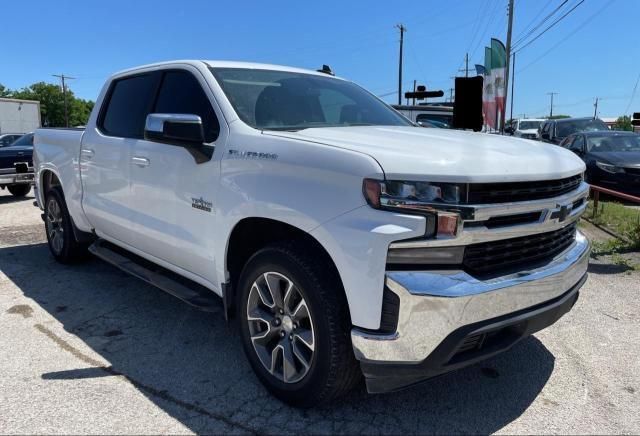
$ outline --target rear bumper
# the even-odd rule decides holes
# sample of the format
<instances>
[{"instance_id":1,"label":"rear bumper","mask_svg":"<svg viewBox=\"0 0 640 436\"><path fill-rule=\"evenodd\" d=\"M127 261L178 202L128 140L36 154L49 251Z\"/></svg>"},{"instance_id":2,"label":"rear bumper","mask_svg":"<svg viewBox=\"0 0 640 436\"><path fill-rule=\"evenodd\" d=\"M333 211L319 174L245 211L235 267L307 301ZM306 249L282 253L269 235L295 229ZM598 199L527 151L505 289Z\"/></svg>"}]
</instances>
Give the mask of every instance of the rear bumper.
<instances>
[{"instance_id":1,"label":"rear bumper","mask_svg":"<svg viewBox=\"0 0 640 436\"><path fill-rule=\"evenodd\" d=\"M34 184L34 173L32 172L30 173L18 173L0 174L0 185L5 185L26 184Z\"/></svg>"},{"instance_id":2,"label":"rear bumper","mask_svg":"<svg viewBox=\"0 0 640 436\"><path fill-rule=\"evenodd\" d=\"M351 331L355 355L360 361L369 392L384 392L400 388L473 363L507 349L524 337L553 323L571 308L577 299L579 289L586 279L590 244L578 231L575 244L542 267L488 280L479 280L463 272L441 271L415 271L387 272L386 286L399 297L400 305L396 332L389 334L379 334L355 328Z\"/></svg>"}]
</instances>

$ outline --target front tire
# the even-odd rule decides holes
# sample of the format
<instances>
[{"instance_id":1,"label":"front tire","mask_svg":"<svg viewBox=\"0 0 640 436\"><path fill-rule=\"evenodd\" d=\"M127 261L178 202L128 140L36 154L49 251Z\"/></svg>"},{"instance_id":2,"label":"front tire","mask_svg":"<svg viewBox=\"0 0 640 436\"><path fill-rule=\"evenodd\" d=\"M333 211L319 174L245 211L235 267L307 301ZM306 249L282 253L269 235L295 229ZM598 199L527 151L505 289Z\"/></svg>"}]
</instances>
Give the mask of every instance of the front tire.
<instances>
[{"instance_id":1,"label":"front tire","mask_svg":"<svg viewBox=\"0 0 640 436\"><path fill-rule=\"evenodd\" d=\"M17 197L23 197L27 195L30 191L31 189L31 185L29 184L20 184L16 185L11 185L7 186L8 191L14 196Z\"/></svg>"},{"instance_id":2,"label":"front tire","mask_svg":"<svg viewBox=\"0 0 640 436\"><path fill-rule=\"evenodd\" d=\"M67 208L61 189L57 186L48 191L45 200L45 227L49 249L54 257L57 261L65 264L72 263L87 257L87 245L77 242L74 235L72 221Z\"/></svg>"},{"instance_id":3,"label":"front tire","mask_svg":"<svg viewBox=\"0 0 640 436\"><path fill-rule=\"evenodd\" d=\"M332 268L316 256L309 256L310 247L300 244L289 243L269 246L255 253L245 266L240 277L236 303L243 347L252 367L260 380L271 393L282 401L297 407L308 407L321 403L325 403L346 393L361 379L361 373L353 353L350 337L351 326L346 298L338 277Z\"/></svg>"}]
</instances>

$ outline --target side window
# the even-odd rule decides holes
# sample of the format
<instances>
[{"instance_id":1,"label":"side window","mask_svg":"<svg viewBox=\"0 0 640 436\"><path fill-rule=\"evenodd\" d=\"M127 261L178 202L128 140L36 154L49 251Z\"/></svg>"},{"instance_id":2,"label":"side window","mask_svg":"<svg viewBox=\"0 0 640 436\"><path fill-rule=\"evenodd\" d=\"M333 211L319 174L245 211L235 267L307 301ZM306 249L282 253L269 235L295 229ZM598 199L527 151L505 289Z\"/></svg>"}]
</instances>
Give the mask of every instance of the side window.
<instances>
[{"instance_id":1,"label":"side window","mask_svg":"<svg viewBox=\"0 0 640 436\"><path fill-rule=\"evenodd\" d=\"M120 137L143 138L144 126L156 89L156 74L145 74L115 81L109 95L107 105L99 125L106 134Z\"/></svg>"},{"instance_id":2,"label":"side window","mask_svg":"<svg viewBox=\"0 0 640 436\"><path fill-rule=\"evenodd\" d=\"M200 84L192 74L186 71L168 71L164 75L153 113L191 114L198 115L202 120L206 143L216 141L220 131L219 123L208 98L204 92Z\"/></svg>"},{"instance_id":3,"label":"side window","mask_svg":"<svg viewBox=\"0 0 640 436\"><path fill-rule=\"evenodd\" d=\"M574 137L570 136L566 138L562 140L562 141L559 145L565 148L570 148L570 145L574 139Z\"/></svg>"},{"instance_id":4,"label":"side window","mask_svg":"<svg viewBox=\"0 0 640 436\"><path fill-rule=\"evenodd\" d=\"M575 139L569 148L573 151L584 151L584 137L581 135L576 135Z\"/></svg>"},{"instance_id":5,"label":"side window","mask_svg":"<svg viewBox=\"0 0 640 436\"><path fill-rule=\"evenodd\" d=\"M543 125L542 132L544 133L548 133L550 128L550 123L546 123Z\"/></svg>"}]
</instances>

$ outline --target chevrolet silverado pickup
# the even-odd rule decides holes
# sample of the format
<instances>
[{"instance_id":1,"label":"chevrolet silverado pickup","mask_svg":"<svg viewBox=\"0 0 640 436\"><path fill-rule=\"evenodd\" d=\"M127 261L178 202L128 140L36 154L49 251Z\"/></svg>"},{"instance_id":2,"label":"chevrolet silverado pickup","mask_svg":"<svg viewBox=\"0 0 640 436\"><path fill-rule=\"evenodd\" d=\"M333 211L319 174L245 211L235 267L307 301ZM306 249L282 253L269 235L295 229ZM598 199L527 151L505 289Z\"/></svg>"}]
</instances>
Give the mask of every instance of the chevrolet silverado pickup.
<instances>
[{"instance_id":1,"label":"chevrolet silverado pickup","mask_svg":"<svg viewBox=\"0 0 640 436\"><path fill-rule=\"evenodd\" d=\"M0 144L0 189L7 189L14 197L24 197L29 193L34 182L34 170L32 161L33 149L33 132L25 135L20 135L9 144Z\"/></svg>"},{"instance_id":2,"label":"chevrolet silverado pickup","mask_svg":"<svg viewBox=\"0 0 640 436\"><path fill-rule=\"evenodd\" d=\"M390 392L470 364L505 350L532 333L550 325L571 309L586 278L590 245L576 225L587 204L588 186L583 180L584 163L567 149L523 139L461 131L420 128L358 85L325 73L271 65L216 61L175 61L139 67L115 74L105 83L85 129L38 129L35 134L37 204L42 209L50 251L57 261L69 263L90 253L203 310L221 311L238 325L242 345L254 373L272 394L290 404L305 407L339 397L364 378L370 393Z\"/></svg>"}]
</instances>

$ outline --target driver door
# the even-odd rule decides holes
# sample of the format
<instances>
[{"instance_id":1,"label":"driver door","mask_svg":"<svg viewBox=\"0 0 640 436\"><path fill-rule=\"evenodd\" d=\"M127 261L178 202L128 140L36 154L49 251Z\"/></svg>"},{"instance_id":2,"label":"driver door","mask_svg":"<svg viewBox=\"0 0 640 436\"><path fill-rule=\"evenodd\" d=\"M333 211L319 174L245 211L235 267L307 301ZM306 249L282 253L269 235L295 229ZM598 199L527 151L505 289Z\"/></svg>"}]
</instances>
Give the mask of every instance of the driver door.
<instances>
[{"instance_id":1,"label":"driver door","mask_svg":"<svg viewBox=\"0 0 640 436\"><path fill-rule=\"evenodd\" d=\"M198 163L188 149L178 144L158 142L147 139L135 142L131 150L131 203L134 247L145 253L214 283L213 250L215 223L214 205L215 201L215 188L218 184L219 164L215 158ZM206 147L215 147L226 139L226 130L221 134L219 119L208 86L199 72L195 69L163 70L159 91L151 113L160 114L183 114L198 115L202 121Z\"/></svg>"}]
</instances>

